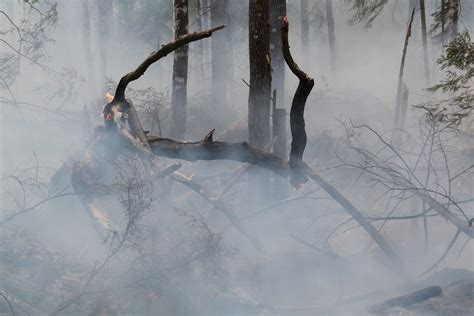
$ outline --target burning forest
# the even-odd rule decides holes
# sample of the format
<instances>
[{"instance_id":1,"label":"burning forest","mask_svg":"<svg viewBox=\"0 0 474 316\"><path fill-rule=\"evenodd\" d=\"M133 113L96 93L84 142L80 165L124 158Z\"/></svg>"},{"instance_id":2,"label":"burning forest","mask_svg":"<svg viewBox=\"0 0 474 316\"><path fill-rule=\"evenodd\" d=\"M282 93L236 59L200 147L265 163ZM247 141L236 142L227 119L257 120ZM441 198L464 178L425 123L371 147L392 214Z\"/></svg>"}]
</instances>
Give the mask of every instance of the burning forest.
<instances>
[{"instance_id":1,"label":"burning forest","mask_svg":"<svg viewBox=\"0 0 474 316\"><path fill-rule=\"evenodd\" d=\"M471 38L474 21L474 6L469 0L379 0L375 1L341 0L0 0L1 201L0 206L0 315L470 315L474 314L474 115L474 45Z\"/></svg>"}]
</instances>

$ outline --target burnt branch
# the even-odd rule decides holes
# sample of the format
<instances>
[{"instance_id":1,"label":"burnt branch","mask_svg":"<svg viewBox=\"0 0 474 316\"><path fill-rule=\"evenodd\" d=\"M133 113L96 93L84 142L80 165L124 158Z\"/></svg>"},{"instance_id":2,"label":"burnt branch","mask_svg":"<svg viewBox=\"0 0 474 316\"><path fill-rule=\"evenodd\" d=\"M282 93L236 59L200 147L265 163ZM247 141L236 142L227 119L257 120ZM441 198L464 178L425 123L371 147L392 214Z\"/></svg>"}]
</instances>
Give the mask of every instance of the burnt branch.
<instances>
[{"instance_id":1,"label":"burnt branch","mask_svg":"<svg viewBox=\"0 0 474 316\"><path fill-rule=\"evenodd\" d=\"M303 168L304 164L302 160L307 141L307 137L305 129L304 112L307 99L314 85L314 80L301 70L292 58L288 38L289 27L288 18L284 17L282 25L281 32L283 56L289 68L299 79L299 83L294 95L291 108L290 119L290 124L292 139L289 163L291 171L291 182L297 184L306 182L307 178L306 174Z\"/></svg>"},{"instance_id":2,"label":"burnt branch","mask_svg":"<svg viewBox=\"0 0 474 316\"><path fill-rule=\"evenodd\" d=\"M186 160L193 162L200 160L231 160L249 163L269 170L285 178L290 175L288 163L272 154L250 146L247 142L233 143L214 141L207 136L202 141L194 142L180 142L172 139L149 136L147 137L152 152L156 155L169 158Z\"/></svg>"},{"instance_id":3,"label":"burnt branch","mask_svg":"<svg viewBox=\"0 0 474 316\"><path fill-rule=\"evenodd\" d=\"M151 53L136 69L130 72L121 78L117 87L113 102L125 100L125 90L127 86L130 82L138 79L144 74L148 67L160 59L166 56L170 53L183 46L189 43L203 39L211 36L213 32L219 31L226 26L222 25L205 31L191 33L165 45L164 45L156 52Z\"/></svg>"}]
</instances>

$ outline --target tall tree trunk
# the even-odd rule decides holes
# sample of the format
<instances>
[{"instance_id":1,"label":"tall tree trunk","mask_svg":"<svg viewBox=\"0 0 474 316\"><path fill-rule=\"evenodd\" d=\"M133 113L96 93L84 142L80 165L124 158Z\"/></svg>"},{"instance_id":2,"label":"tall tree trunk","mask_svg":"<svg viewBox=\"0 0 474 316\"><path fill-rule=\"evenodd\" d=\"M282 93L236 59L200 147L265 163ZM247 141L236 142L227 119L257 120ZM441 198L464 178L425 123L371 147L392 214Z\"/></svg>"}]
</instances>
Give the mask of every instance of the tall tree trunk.
<instances>
[{"instance_id":1,"label":"tall tree trunk","mask_svg":"<svg viewBox=\"0 0 474 316\"><path fill-rule=\"evenodd\" d=\"M100 80L99 80L101 95L104 92L107 74L107 56L106 51L108 44L109 36L108 25L107 21L108 11L111 8L107 8L108 1L97 1L98 9L98 35L99 47L100 63L99 67L100 71ZM100 96L103 97L103 95Z\"/></svg>"},{"instance_id":2,"label":"tall tree trunk","mask_svg":"<svg viewBox=\"0 0 474 316\"><path fill-rule=\"evenodd\" d=\"M250 79L248 113L248 135L250 145L262 150L270 144L270 128L271 86L272 82L270 48L270 0L249 0L249 59ZM250 206L260 205L259 204L271 197L270 178L269 173L262 170L256 170L249 175L249 198Z\"/></svg>"},{"instance_id":3,"label":"tall tree trunk","mask_svg":"<svg viewBox=\"0 0 474 316\"><path fill-rule=\"evenodd\" d=\"M90 37L90 22L89 5L88 0L84 0L82 3L83 33L82 31L83 39L83 43L85 60L87 75L87 82L88 94L97 97L97 92L95 88L94 64L94 60L92 56Z\"/></svg>"},{"instance_id":4,"label":"tall tree trunk","mask_svg":"<svg viewBox=\"0 0 474 316\"><path fill-rule=\"evenodd\" d=\"M218 32L211 38L211 52L212 58L211 73L212 77L211 98L211 106L213 107L214 113L223 114L228 106L227 90L228 90L227 80L228 56L229 53L226 33L228 29L223 32ZM226 10L228 9L228 0L210 0L211 20L211 29L220 25L228 25Z\"/></svg>"},{"instance_id":5,"label":"tall tree trunk","mask_svg":"<svg viewBox=\"0 0 474 316\"><path fill-rule=\"evenodd\" d=\"M428 87L430 78L429 67L428 53L427 40L427 29L426 25L425 4L425 0L420 0L420 12L421 18L422 40L423 44L424 62L424 71L426 84Z\"/></svg>"},{"instance_id":6,"label":"tall tree trunk","mask_svg":"<svg viewBox=\"0 0 474 316\"><path fill-rule=\"evenodd\" d=\"M308 0L300 0L301 28L301 37L303 53L303 56L308 53L307 51L308 47L309 35L309 22L308 15L309 17L308 8Z\"/></svg>"},{"instance_id":7,"label":"tall tree trunk","mask_svg":"<svg viewBox=\"0 0 474 316\"><path fill-rule=\"evenodd\" d=\"M248 121L249 144L261 149L265 147L270 141L270 116L271 82L272 78L271 71L270 42L270 0L249 0L249 43L250 81Z\"/></svg>"},{"instance_id":8,"label":"tall tree trunk","mask_svg":"<svg viewBox=\"0 0 474 316\"><path fill-rule=\"evenodd\" d=\"M271 3L271 59L273 71L272 78L272 83L273 89L277 90L277 94L276 105L285 108L284 98L285 94L285 63L282 52L281 31L281 26L283 21L283 17L286 16L286 0L272 0Z\"/></svg>"},{"instance_id":9,"label":"tall tree trunk","mask_svg":"<svg viewBox=\"0 0 474 316\"><path fill-rule=\"evenodd\" d=\"M328 38L330 53L331 67L333 71L335 70L336 60L335 34L334 25L334 18L333 13L332 0L326 0L326 15L328 34Z\"/></svg>"},{"instance_id":10,"label":"tall tree trunk","mask_svg":"<svg viewBox=\"0 0 474 316\"><path fill-rule=\"evenodd\" d=\"M173 75L172 84L172 98L171 121L171 134L173 138L184 139L185 134L186 116L187 92L188 59L188 44L174 51ZM188 33L188 0L174 0L174 19L175 41Z\"/></svg>"},{"instance_id":11,"label":"tall tree trunk","mask_svg":"<svg viewBox=\"0 0 474 316\"><path fill-rule=\"evenodd\" d=\"M450 41L452 41L456 36L458 32L458 28L459 10L459 0L449 0L450 2L450 9L449 14L451 26L450 31Z\"/></svg>"},{"instance_id":12,"label":"tall tree trunk","mask_svg":"<svg viewBox=\"0 0 474 316\"><path fill-rule=\"evenodd\" d=\"M400 130L401 126L401 122L404 121L403 114L403 104L403 100L404 84L403 80L404 68L407 50L409 39L411 35L412 31L412 25L414 16L415 8L413 7L408 25L406 31L403 49L399 72L398 79L397 92L396 99L395 112L395 116L393 126L393 132L392 139L395 144L399 144L401 140L401 135Z\"/></svg>"}]
</instances>

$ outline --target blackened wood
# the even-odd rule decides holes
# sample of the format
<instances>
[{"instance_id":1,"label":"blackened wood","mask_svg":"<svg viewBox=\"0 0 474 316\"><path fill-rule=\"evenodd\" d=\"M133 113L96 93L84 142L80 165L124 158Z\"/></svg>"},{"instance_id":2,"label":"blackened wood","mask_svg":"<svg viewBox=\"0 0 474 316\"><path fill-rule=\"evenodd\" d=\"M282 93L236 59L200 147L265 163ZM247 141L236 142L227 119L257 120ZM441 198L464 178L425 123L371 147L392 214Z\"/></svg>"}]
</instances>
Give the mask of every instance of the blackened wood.
<instances>
[{"instance_id":1,"label":"blackened wood","mask_svg":"<svg viewBox=\"0 0 474 316\"><path fill-rule=\"evenodd\" d=\"M151 65L160 59L166 56L180 47L187 44L191 42L197 41L211 36L215 32L224 28L226 26L222 25L202 32L197 32L186 35L177 40L162 46L157 52L153 52L134 70L130 72L121 78L117 87L113 102L117 102L125 100L125 90L128 84L132 81L136 80L142 76L148 68Z\"/></svg>"},{"instance_id":2,"label":"blackened wood","mask_svg":"<svg viewBox=\"0 0 474 316\"><path fill-rule=\"evenodd\" d=\"M382 303L373 306L369 308L369 311L373 313L381 313L392 307L401 307L405 308L418 303L425 301L434 297L440 296L442 292L442 288L438 286L431 286L418 291L413 292L405 295L390 299Z\"/></svg>"},{"instance_id":3,"label":"blackened wood","mask_svg":"<svg viewBox=\"0 0 474 316\"><path fill-rule=\"evenodd\" d=\"M270 46L270 0L250 0L249 5L249 57L250 81L248 111L248 122L249 144L254 147L262 149L270 142L270 117L271 83L272 78L271 69Z\"/></svg>"},{"instance_id":4,"label":"blackened wood","mask_svg":"<svg viewBox=\"0 0 474 316\"><path fill-rule=\"evenodd\" d=\"M306 173L303 169L303 160L302 160L307 141L307 137L305 129L304 112L307 99L314 85L314 80L304 73L294 61L291 54L288 39L289 25L287 17L285 17L281 28L281 30L283 53L284 58L289 68L299 79L299 83L294 95L291 108L290 117L290 126L292 137L290 156L289 162L292 173L291 180L293 184L299 184L303 183L307 180Z\"/></svg>"}]
</instances>

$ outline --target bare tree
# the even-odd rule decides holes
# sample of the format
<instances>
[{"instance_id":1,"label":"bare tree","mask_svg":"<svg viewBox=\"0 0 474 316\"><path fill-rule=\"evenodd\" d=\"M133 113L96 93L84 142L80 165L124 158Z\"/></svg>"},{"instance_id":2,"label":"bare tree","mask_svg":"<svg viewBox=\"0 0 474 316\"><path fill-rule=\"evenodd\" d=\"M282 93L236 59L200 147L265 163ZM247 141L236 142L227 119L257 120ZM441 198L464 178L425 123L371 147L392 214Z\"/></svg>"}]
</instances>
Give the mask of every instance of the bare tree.
<instances>
[{"instance_id":1,"label":"bare tree","mask_svg":"<svg viewBox=\"0 0 474 316\"><path fill-rule=\"evenodd\" d=\"M400 142L400 132L403 128L402 122L404 122L406 113L404 112L403 107L404 83L403 79L405 63L406 56L409 39L411 35L412 31L412 25L415 11L415 7L412 10L410 19L406 31L403 49L401 61L399 70L398 79L396 99L395 109L395 113L393 127L394 132L393 137L393 141L396 143Z\"/></svg>"}]
</instances>

